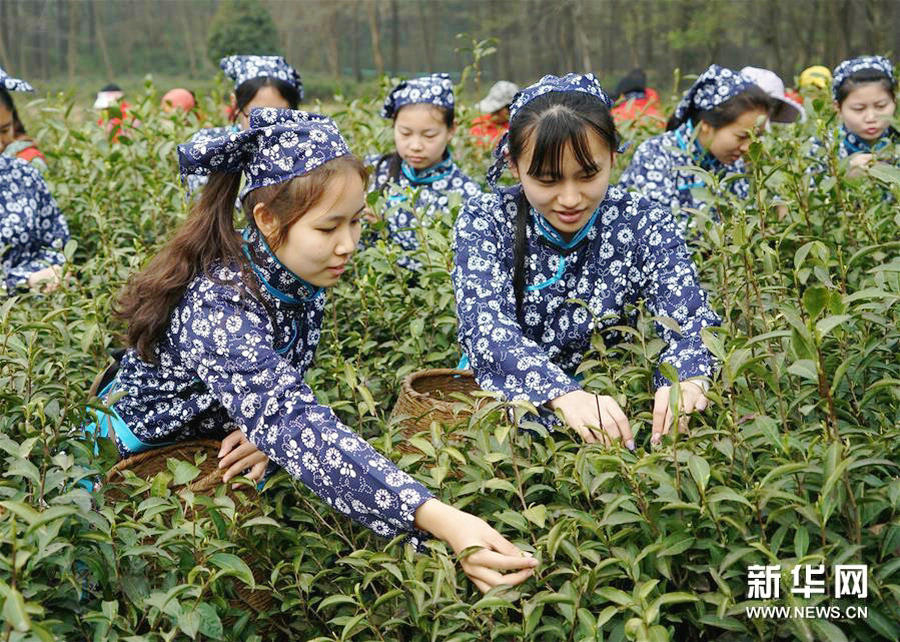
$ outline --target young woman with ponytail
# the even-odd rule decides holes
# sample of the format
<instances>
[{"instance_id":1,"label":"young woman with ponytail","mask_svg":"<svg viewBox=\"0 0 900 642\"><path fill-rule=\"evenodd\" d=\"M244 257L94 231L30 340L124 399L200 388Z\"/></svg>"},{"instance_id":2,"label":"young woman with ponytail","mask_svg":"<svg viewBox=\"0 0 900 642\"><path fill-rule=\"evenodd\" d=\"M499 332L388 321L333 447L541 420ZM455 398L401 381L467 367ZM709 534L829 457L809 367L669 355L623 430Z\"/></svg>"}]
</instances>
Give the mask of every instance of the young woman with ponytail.
<instances>
[{"instance_id":1,"label":"young woman with ponytail","mask_svg":"<svg viewBox=\"0 0 900 642\"><path fill-rule=\"evenodd\" d=\"M744 158L749 148L752 132L762 130L774 106L774 100L750 78L738 72L712 64L697 79L684 95L667 124L667 132L643 142L636 150L628 167L622 175L619 185L632 189L655 204L672 210L682 230L686 231L690 222L690 211L706 205L697 188L713 188L686 167L698 167L722 178L733 175L726 188L741 199L748 198L750 186L746 177L747 169Z\"/></svg>"},{"instance_id":2,"label":"young woman with ponytail","mask_svg":"<svg viewBox=\"0 0 900 642\"><path fill-rule=\"evenodd\" d=\"M718 317L709 309L684 241L669 210L654 205L608 183L617 152L617 134L610 112L611 102L592 74L569 74L563 77L547 76L518 94L511 107L511 128L498 145L488 179L495 191L468 200L456 222L454 238L455 264L452 275L455 288L460 341L480 386L512 400L528 400L541 410L540 421L555 430L560 426L551 411L559 409L567 425L589 443L621 441L634 450L636 437L625 411L613 397L587 393L575 375L594 333L609 327L633 322L624 306L643 300L654 315L671 316L680 326L680 333L658 324L658 331L667 344L660 360L675 366L681 380L681 413L705 409L705 379L713 375L713 360L700 338L701 328L718 324ZM658 443L671 424L670 383L657 372L651 443ZM506 163L520 183L507 189L495 186ZM622 340L619 334L606 332L607 343Z\"/></svg>"},{"instance_id":3,"label":"young woman with ponytail","mask_svg":"<svg viewBox=\"0 0 900 642\"><path fill-rule=\"evenodd\" d=\"M248 130L226 136L196 139L178 148L182 174L208 176L208 184L183 226L147 267L130 281L119 301L118 314L128 322L128 348L116 377L102 394L123 393L99 423L101 433L109 431L123 457L140 450L197 437L235 435L233 448L220 464L235 473L248 469L258 479L268 460L285 469L333 507L386 538L405 533L415 546L430 535L443 539L458 553L472 546L484 548L460 561L464 570L481 591L500 584L518 584L531 575L535 563L482 520L443 503L339 421L331 408L320 404L304 380L319 341L327 288L338 281L358 242L365 201L366 169L348 148L333 122L325 116L289 110L259 109L251 113ZM234 204L242 174L246 183L239 196L248 225L241 233L233 229Z\"/></svg>"}]
</instances>

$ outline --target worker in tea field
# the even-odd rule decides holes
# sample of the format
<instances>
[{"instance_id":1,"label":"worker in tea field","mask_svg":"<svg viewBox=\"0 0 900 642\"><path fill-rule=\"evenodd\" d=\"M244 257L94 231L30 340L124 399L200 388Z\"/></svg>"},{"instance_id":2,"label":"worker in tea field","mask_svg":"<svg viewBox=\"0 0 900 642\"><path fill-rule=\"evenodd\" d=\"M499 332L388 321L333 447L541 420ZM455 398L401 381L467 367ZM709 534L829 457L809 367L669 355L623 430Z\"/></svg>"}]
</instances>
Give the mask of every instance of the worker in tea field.
<instances>
[{"instance_id":1,"label":"worker in tea field","mask_svg":"<svg viewBox=\"0 0 900 642\"><path fill-rule=\"evenodd\" d=\"M892 61L882 56L863 56L844 61L834 69L832 89L835 107L840 116L842 124L837 134L839 140L838 157L848 159L850 171L858 170L878 160L896 164L900 163L895 147L900 141L900 133L891 124L896 107L896 83Z\"/></svg>"},{"instance_id":2,"label":"worker in tea field","mask_svg":"<svg viewBox=\"0 0 900 642\"><path fill-rule=\"evenodd\" d=\"M497 141L509 128L509 106L519 89L518 85L509 81L502 80L493 84L486 97L474 106L481 114L473 120L469 132L476 145L491 149Z\"/></svg>"},{"instance_id":3,"label":"worker in tea field","mask_svg":"<svg viewBox=\"0 0 900 642\"><path fill-rule=\"evenodd\" d=\"M319 341L327 288L338 281L356 247L365 203L367 169L350 151L331 118L299 111L267 108L252 110L248 128L236 134L196 138L178 148L182 175L208 175L209 181L186 221L148 266L128 282L116 310L128 323L129 348L112 383L102 394L124 393L100 419L101 431L109 429L122 456L172 442L231 433L221 465L230 471L251 469L250 478L259 479L269 460L285 469L330 505L386 538L404 533L415 546L431 535L446 541L457 553L474 546L483 548L460 563L473 582L482 590L501 584L519 584L532 574L535 563L482 520L436 500L426 488L396 467L340 421L331 408L320 404L304 380ZM243 174L245 185L239 194L248 225L241 233L234 230L232 217Z\"/></svg>"},{"instance_id":4,"label":"worker in tea field","mask_svg":"<svg viewBox=\"0 0 900 642\"><path fill-rule=\"evenodd\" d=\"M57 206L41 174L34 165L0 154L0 245L2 272L1 288L11 295L21 288L52 289L58 285L62 266L65 260L62 250L69 237L67 222Z\"/></svg>"},{"instance_id":5,"label":"worker in tea field","mask_svg":"<svg viewBox=\"0 0 900 642\"><path fill-rule=\"evenodd\" d=\"M455 164L451 155L449 144L455 132L453 84L448 74L440 73L401 82L386 97L381 112L383 118L392 119L395 151L381 156L368 159L374 167L374 179L372 189L388 195L385 213L390 239L406 250L415 250L418 246L415 229L419 221L412 208L419 209L426 218L439 210L447 210L450 193L457 192L465 199L480 192L481 188ZM406 188L418 189L418 201L414 204L407 203ZM416 267L416 262L403 256L398 263L408 267Z\"/></svg>"},{"instance_id":6,"label":"worker in tea field","mask_svg":"<svg viewBox=\"0 0 900 642\"><path fill-rule=\"evenodd\" d=\"M741 69L740 73L766 92L772 100L772 104L769 119L770 123L789 124L806 121L806 113L801 103L789 96L782 80L775 72L767 69L747 66Z\"/></svg>"},{"instance_id":7,"label":"worker in tea field","mask_svg":"<svg viewBox=\"0 0 900 642\"><path fill-rule=\"evenodd\" d=\"M4 156L17 158L30 163L43 172L47 169L46 158L38 148L34 140L28 137L24 126L19 117L12 97L10 92L34 92L33 86L23 80L11 77L0 67L0 151Z\"/></svg>"},{"instance_id":8,"label":"worker in tea field","mask_svg":"<svg viewBox=\"0 0 900 642\"><path fill-rule=\"evenodd\" d=\"M262 108L297 109L303 98L303 87L300 74L282 56L233 55L221 58L219 65L224 73L234 84L232 98L231 125L224 127L208 128L200 131L197 136L206 137L236 133L249 126L249 115L253 108ZM189 175L187 181L187 192L192 194L206 183L206 176Z\"/></svg>"},{"instance_id":9,"label":"worker in tea field","mask_svg":"<svg viewBox=\"0 0 900 642\"><path fill-rule=\"evenodd\" d=\"M551 411L560 410L567 424L589 443L621 440L631 450L636 446L628 417L613 397L585 392L575 373L596 331L633 321L624 308L643 298L653 314L670 316L681 326L681 333L660 325L657 329L667 345L660 359L676 368L681 379L681 412L688 413L706 408L706 379L713 374L713 359L701 341L700 330L719 323L697 281L697 274L672 212L608 182L617 154L618 136L610 111L612 103L592 74L569 74L563 77L547 76L518 94L511 107L511 127L494 152L495 162L487 177L495 191L468 200L457 219L454 231L455 264L452 272L459 326L458 337L481 388L502 393L507 400L528 400L541 410L540 420L551 428L558 423ZM668 381L657 372L651 443L658 443L672 422ZM520 183L512 187L496 187L505 165ZM608 342L623 338L607 332Z\"/></svg>"},{"instance_id":10,"label":"worker in tea field","mask_svg":"<svg viewBox=\"0 0 900 642\"><path fill-rule=\"evenodd\" d=\"M647 86L646 74L642 68L636 68L620 79L614 91L614 98L616 104L611 111L618 127L628 124L640 124L656 131L661 131L665 124L665 120L660 113L659 96L655 90Z\"/></svg>"},{"instance_id":11,"label":"worker in tea field","mask_svg":"<svg viewBox=\"0 0 900 642\"><path fill-rule=\"evenodd\" d=\"M694 172L676 168L688 166L698 167L722 178L747 171L743 158L748 151L753 130L762 131L772 107L772 99L750 79L735 71L712 65L699 76L680 101L668 123L666 132L643 142L636 150L630 164L621 177L620 184L636 191L654 203L672 209L683 231L690 223L688 209L697 209L706 204L698 189L713 189ZM748 179L740 178L728 182L726 188L744 200L748 197L750 188Z\"/></svg>"}]
</instances>

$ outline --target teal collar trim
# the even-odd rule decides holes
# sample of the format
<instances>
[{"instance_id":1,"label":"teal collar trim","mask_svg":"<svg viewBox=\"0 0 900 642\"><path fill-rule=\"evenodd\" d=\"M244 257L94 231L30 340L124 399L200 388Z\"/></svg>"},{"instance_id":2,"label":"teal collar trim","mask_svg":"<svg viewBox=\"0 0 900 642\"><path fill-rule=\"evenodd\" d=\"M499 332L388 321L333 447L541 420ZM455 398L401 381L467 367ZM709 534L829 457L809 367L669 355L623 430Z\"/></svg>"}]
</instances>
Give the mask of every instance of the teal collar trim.
<instances>
[{"instance_id":1,"label":"teal collar trim","mask_svg":"<svg viewBox=\"0 0 900 642\"><path fill-rule=\"evenodd\" d=\"M291 304L302 304L316 298L324 289L307 282L288 269L275 255L259 231L248 226L241 235L244 241L242 250L251 268L266 290L275 298L280 301ZM277 287L271 282L279 273L289 275L289 281L296 286L297 292L287 292ZM263 260L255 259L253 255L259 256ZM256 251L251 253L251 247Z\"/></svg>"}]
</instances>

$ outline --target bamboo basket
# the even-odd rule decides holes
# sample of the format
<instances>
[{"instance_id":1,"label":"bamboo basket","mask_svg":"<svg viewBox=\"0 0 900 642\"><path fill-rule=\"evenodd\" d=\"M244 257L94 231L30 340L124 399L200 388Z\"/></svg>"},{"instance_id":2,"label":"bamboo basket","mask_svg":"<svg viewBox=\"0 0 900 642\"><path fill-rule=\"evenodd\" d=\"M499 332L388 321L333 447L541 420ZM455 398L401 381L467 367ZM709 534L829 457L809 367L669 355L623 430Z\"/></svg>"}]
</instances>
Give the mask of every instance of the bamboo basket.
<instances>
[{"instance_id":1,"label":"bamboo basket","mask_svg":"<svg viewBox=\"0 0 900 642\"><path fill-rule=\"evenodd\" d=\"M450 395L454 393L469 394L479 389L472 371L451 369L428 369L415 372L404 378L400 394L391 414L391 421L396 420L401 428L401 433L406 440L420 432L429 430L432 422L436 421L450 431L466 423L473 412L473 408L460 408L461 403ZM400 452L417 454L422 452L404 440L396 447ZM477 398L475 402L475 409L484 402L484 398Z\"/></svg>"},{"instance_id":2,"label":"bamboo basket","mask_svg":"<svg viewBox=\"0 0 900 642\"><path fill-rule=\"evenodd\" d=\"M175 490L181 494L185 490L211 497L215 496L217 488L222 485L223 469L218 469L218 453L222 443L218 440L200 439L152 449L121 460L106 474L105 484L114 484L125 479L124 472L128 470L140 478L149 481L162 471L168 471L167 460L172 459L184 460L200 468L200 474L189 483ZM237 596L231 603L233 608L246 610L246 605L258 612L266 611L272 606L273 600L271 591L251 589L241 582L235 582L234 587ZM234 500L236 511L243 522L259 514L256 502L236 498L229 482L226 486L226 492ZM254 556L245 560L250 568L256 583L264 583L268 578L268 573L260 559ZM124 499L125 494L116 487L107 490L107 495L113 499ZM197 460L203 455L205 459L198 464Z\"/></svg>"}]
</instances>

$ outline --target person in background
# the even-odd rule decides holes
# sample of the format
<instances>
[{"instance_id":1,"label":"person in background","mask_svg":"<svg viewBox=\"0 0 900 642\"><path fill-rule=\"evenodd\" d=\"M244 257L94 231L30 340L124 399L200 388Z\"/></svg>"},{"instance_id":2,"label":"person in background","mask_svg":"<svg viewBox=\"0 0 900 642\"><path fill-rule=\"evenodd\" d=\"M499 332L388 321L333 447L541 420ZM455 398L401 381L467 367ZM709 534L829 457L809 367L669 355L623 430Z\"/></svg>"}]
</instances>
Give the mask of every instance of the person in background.
<instances>
[{"instance_id":1,"label":"person in background","mask_svg":"<svg viewBox=\"0 0 900 642\"><path fill-rule=\"evenodd\" d=\"M834 70L832 88L834 104L842 123L838 132L839 141L838 158L848 158L851 173L857 173L864 167L880 160L896 165L900 163L895 146L900 140L900 133L893 127L892 122L896 108L896 93L897 85L892 62L883 56L862 56L841 62Z\"/></svg>"},{"instance_id":2,"label":"person in background","mask_svg":"<svg viewBox=\"0 0 900 642\"><path fill-rule=\"evenodd\" d=\"M659 131L665 126L665 120L659 111L659 95L654 89L647 87L646 75L643 69L637 68L630 72L620 80L615 89L616 104L611 110L617 126L621 127L627 123L644 125Z\"/></svg>"},{"instance_id":3,"label":"person in background","mask_svg":"<svg viewBox=\"0 0 900 642\"><path fill-rule=\"evenodd\" d=\"M124 93L117 84L111 83L104 86L96 95L93 108L100 112L97 124L105 128L112 142L118 142L127 127L128 109L130 105L125 101Z\"/></svg>"},{"instance_id":4,"label":"person in background","mask_svg":"<svg viewBox=\"0 0 900 642\"><path fill-rule=\"evenodd\" d=\"M452 157L449 144L455 132L453 83L447 73L438 73L398 83L386 97L381 112L382 117L393 121L394 152L368 158L367 162L375 167L372 190L388 194L387 203L383 214L386 218L390 239L409 252L418 248L416 229L420 220L407 201L406 188L418 189L418 199L412 208L421 210L422 220L426 221L439 211L446 211L449 206L449 195L455 192L465 199L480 192L482 188L457 166ZM417 260L403 255L398 261L399 265L417 270Z\"/></svg>"},{"instance_id":5,"label":"person in background","mask_svg":"<svg viewBox=\"0 0 900 642\"><path fill-rule=\"evenodd\" d=\"M539 422L552 429L563 427L552 411L561 411L565 424L589 443L620 443L633 451L636 445L630 422L614 396L592 394L583 388L577 371L598 332L603 332L608 346L625 338L614 327L636 322L627 306L643 299L651 314L675 318L680 331L658 324L657 329L665 345L658 360L677 369L681 381L681 416L706 407L706 379L713 375L713 358L701 340L701 329L720 323L698 282L696 270L670 211L610 183L619 140L610 110L612 103L592 74L569 74L563 77L547 76L518 94L512 105L510 131L498 142L488 180L494 191L468 199L457 220L453 234L454 264L452 274L459 327L457 336L481 389L500 392L506 400L528 400L540 410ZM671 382L657 372L652 381L655 392L651 443L658 443L671 426L674 410L670 403ZM520 184L498 188L497 181L506 165Z\"/></svg>"},{"instance_id":6,"label":"person in background","mask_svg":"<svg viewBox=\"0 0 900 642\"><path fill-rule=\"evenodd\" d=\"M62 250L69 237L67 222L57 206L41 174L32 164L0 154L0 253L0 288L10 295L23 288L41 289L48 291L56 288L60 281L61 266L66 262Z\"/></svg>"},{"instance_id":7,"label":"person in background","mask_svg":"<svg viewBox=\"0 0 900 642\"><path fill-rule=\"evenodd\" d=\"M32 164L42 172L47 169L46 159L32 138L28 137L24 126L20 119L10 92L34 92L33 86L23 80L11 77L0 67L0 153L8 157L16 158Z\"/></svg>"},{"instance_id":8,"label":"person in background","mask_svg":"<svg viewBox=\"0 0 900 642\"><path fill-rule=\"evenodd\" d=\"M161 108L164 113L172 113L179 110L184 113L190 113L196 105L196 99L193 93L189 90L182 88L173 88L164 94L161 100Z\"/></svg>"},{"instance_id":9,"label":"person in background","mask_svg":"<svg viewBox=\"0 0 900 642\"><path fill-rule=\"evenodd\" d=\"M280 56L233 55L221 58L219 65L224 73L233 83L231 124L227 126L201 129L195 136L212 137L236 133L249 126L249 112L255 108L280 108L297 109L303 98L303 87L300 74ZM189 197L206 184L206 176L192 174L187 176L186 185Z\"/></svg>"},{"instance_id":10,"label":"person in background","mask_svg":"<svg viewBox=\"0 0 900 642\"><path fill-rule=\"evenodd\" d=\"M793 123L799 120L801 123L806 121L806 113L801 104L787 95L784 84L780 77L770 70L748 66L741 69L740 73L750 79L759 87L766 91L773 100L773 107L768 120L777 123Z\"/></svg>"},{"instance_id":11,"label":"person in background","mask_svg":"<svg viewBox=\"0 0 900 642\"><path fill-rule=\"evenodd\" d=\"M486 97L474 106L482 114L473 120L469 132L477 144L482 147L493 148L497 140L509 129L509 106L519 89L518 85L509 81L498 81L491 88Z\"/></svg>"},{"instance_id":12,"label":"person in background","mask_svg":"<svg viewBox=\"0 0 900 642\"><path fill-rule=\"evenodd\" d=\"M89 430L108 433L123 456L165 444L212 435L235 439L227 455L220 451L220 467L259 479L270 459L338 511L383 537L402 535L417 548L430 536L445 540L457 555L474 546L478 548L459 562L472 581L482 592L500 584L517 585L531 576L537 563L481 519L444 503L340 421L332 409L320 403L303 377L312 365L321 334L327 289L338 282L358 243L365 200L366 168L351 152L332 119L321 115L284 109L252 109L247 127L235 134L195 140L178 147L181 173L209 176L209 182L184 223L151 262L128 282L116 311L128 324L129 348L112 383L101 394L123 393ZM248 227L235 231L233 205L244 175L240 196Z\"/></svg>"},{"instance_id":13,"label":"person in background","mask_svg":"<svg viewBox=\"0 0 900 642\"><path fill-rule=\"evenodd\" d=\"M673 211L677 216L682 232L686 232L691 220L690 212L706 204L703 195L694 191L701 188L714 189L694 172L682 168L694 166L722 178L735 174L744 175L747 169L742 157L748 152L752 131L763 131L773 101L766 92L740 73L714 64L702 73L684 95L667 124L667 132L642 142L620 180L620 184L636 191L652 202ZM747 178L737 178L728 182L725 188L741 199L748 198L750 186Z\"/></svg>"},{"instance_id":14,"label":"person in background","mask_svg":"<svg viewBox=\"0 0 900 642\"><path fill-rule=\"evenodd\" d=\"M824 94L830 89L832 82L832 76L831 72L827 67L820 65L813 65L803 70L798 78L798 88L801 94Z\"/></svg>"}]
</instances>

